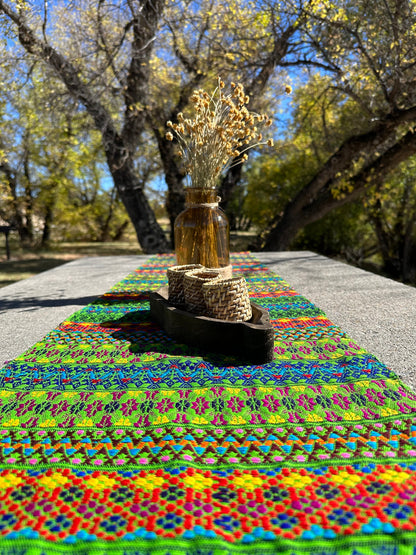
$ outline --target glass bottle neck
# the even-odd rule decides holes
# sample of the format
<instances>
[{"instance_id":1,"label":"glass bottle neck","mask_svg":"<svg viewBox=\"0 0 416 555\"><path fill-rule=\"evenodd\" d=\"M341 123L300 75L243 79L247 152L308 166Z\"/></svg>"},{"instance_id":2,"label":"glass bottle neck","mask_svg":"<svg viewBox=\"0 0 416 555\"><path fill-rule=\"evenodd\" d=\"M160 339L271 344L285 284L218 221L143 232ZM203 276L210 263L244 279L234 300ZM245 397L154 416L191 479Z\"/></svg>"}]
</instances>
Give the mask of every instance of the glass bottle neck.
<instances>
[{"instance_id":1,"label":"glass bottle neck","mask_svg":"<svg viewBox=\"0 0 416 555\"><path fill-rule=\"evenodd\" d=\"M221 200L217 193L216 189L193 188L185 189L185 202L186 206L197 205L211 207L217 207L220 200Z\"/></svg>"}]
</instances>

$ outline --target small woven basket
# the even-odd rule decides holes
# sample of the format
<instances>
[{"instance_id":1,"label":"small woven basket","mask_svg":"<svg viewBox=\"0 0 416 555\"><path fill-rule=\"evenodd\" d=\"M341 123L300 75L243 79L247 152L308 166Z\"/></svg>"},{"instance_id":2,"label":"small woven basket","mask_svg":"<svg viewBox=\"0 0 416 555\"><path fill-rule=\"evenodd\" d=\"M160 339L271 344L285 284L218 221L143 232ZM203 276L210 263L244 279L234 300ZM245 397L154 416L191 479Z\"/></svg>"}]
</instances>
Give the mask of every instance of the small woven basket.
<instances>
[{"instance_id":1,"label":"small woven basket","mask_svg":"<svg viewBox=\"0 0 416 555\"><path fill-rule=\"evenodd\" d=\"M230 263L230 265L222 267L212 268L206 268L207 270L212 271L218 272L222 278L227 279L232 277L232 266Z\"/></svg>"},{"instance_id":2,"label":"small woven basket","mask_svg":"<svg viewBox=\"0 0 416 555\"><path fill-rule=\"evenodd\" d=\"M185 302L183 281L185 273L194 270L202 270L205 268L200 264L190 264L188 265L182 265L172 266L167 268L167 273L169 288L169 294L168 299L172 304L183 305Z\"/></svg>"},{"instance_id":3,"label":"small woven basket","mask_svg":"<svg viewBox=\"0 0 416 555\"><path fill-rule=\"evenodd\" d=\"M202 289L207 310L207 315L214 318L231 321L247 321L251 319L252 315L252 311L247 286L245 278L234 278L218 280L207 282L202 285Z\"/></svg>"},{"instance_id":4,"label":"small woven basket","mask_svg":"<svg viewBox=\"0 0 416 555\"><path fill-rule=\"evenodd\" d=\"M185 273L183 281L185 304L187 310L196 314L205 315L207 310L202 289L203 284L212 282L221 279L219 272L205 269L203 270L195 270Z\"/></svg>"}]
</instances>

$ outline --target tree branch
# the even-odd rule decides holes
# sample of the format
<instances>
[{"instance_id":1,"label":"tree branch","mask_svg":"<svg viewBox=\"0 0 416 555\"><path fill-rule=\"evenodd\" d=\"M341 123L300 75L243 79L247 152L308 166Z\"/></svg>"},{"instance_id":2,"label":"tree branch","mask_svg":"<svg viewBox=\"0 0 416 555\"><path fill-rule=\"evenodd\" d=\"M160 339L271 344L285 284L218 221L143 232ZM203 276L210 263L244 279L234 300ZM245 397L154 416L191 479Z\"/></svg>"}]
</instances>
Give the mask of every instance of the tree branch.
<instances>
[{"instance_id":1,"label":"tree branch","mask_svg":"<svg viewBox=\"0 0 416 555\"><path fill-rule=\"evenodd\" d=\"M66 86L71 95L83 104L90 115L93 119L97 128L101 131L104 139L104 146L109 142L113 142L117 134L109 114L103 105L98 102L95 97L88 88L81 80L75 67L61 54L43 40L39 39L31 28L26 23L24 17L14 11L2 0L0 0L0 10L8 16L16 25L18 29L18 34L20 42L27 52L38 56L54 69Z\"/></svg>"},{"instance_id":2,"label":"tree branch","mask_svg":"<svg viewBox=\"0 0 416 555\"><path fill-rule=\"evenodd\" d=\"M360 135L355 135L346 140L328 160L312 180L302 189L298 195L292 202L295 204L301 202L302 206L305 202L312 202L316 194L331 182L337 173L345 171L351 164L353 160L360 156L363 151L368 152L375 149L383 143L400 124L416 120L416 106L406 110L402 110L388 116L371 130Z\"/></svg>"},{"instance_id":3,"label":"tree branch","mask_svg":"<svg viewBox=\"0 0 416 555\"><path fill-rule=\"evenodd\" d=\"M402 138L374 161L367 165L348 182L352 191L341 198L335 198L332 193L330 187L327 187L323 193L315 198L313 203L304 208L302 212L306 222L316 221L320 216L316 217L319 212L319 206L325 206L325 212L327 213L334 208L338 207L355 200L362 194L362 192L378 182L383 181L387 175L410 156L416 154L416 137L415 130L413 129L405 134Z\"/></svg>"},{"instance_id":4,"label":"tree branch","mask_svg":"<svg viewBox=\"0 0 416 555\"><path fill-rule=\"evenodd\" d=\"M126 85L124 93L125 105L125 119L121 135L124 142L132 152L137 145L138 136L144 127L146 115L145 110L147 104L148 90L148 84L150 75L149 62L157 29L164 6L166 0L145 0L140 3L140 7L136 12L133 5L135 3L130 0L128 4L132 12L132 25L133 35L131 60L126 79Z\"/></svg>"},{"instance_id":5,"label":"tree branch","mask_svg":"<svg viewBox=\"0 0 416 555\"><path fill-rule=\"evenodd\" d=\"M103 18L101 12L101 8L103 4L104 0L99 0L97 7L97 29L107 63L106 70L109 66L112 71L115 78L122 87L124 85L122 77L120 73L117 69L114 62L115 57L115 53L120 49L123 43L128 31L130 28L130 24L127 24L124 28L124 30L120 40L114 47L111 53L107 42L103 27Z\"/></svg>"},{"instance_id":6,"label":"tree branch","mask_svg":"<svg viewBox=\"0 0 416 555\"><path fill-rule=\"evenodd\" d=\"M275 38L272 52L268 56L260 72L251 82L246 88L246 92L252 97L255 98L262 93L274 70L284 57L287 52L289 44L289 40L296 31L296 27L293 25L289 25L281 34L275 35Z\"/></svg>"}]
</instances>

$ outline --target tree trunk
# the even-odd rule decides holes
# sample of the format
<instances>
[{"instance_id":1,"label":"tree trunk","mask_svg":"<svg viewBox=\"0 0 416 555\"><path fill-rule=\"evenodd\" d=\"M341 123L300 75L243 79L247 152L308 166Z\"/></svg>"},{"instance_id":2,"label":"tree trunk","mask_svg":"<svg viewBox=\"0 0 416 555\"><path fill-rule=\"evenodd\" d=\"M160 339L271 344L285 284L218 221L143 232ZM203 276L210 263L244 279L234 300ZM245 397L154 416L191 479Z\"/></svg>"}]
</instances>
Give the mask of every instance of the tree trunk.
<instances>
[{"instance_id":1,"label":"tree trunk","mask_svg":"<svg viewBox=\"0 0 416 555\"><path fill-rule=\"evenodd\" d=\"M28 144L29 138L28 133L25 133L25 136L23 140L25 146L23 163L24 173L24 183L25 199L24 203L25 207L24 209L25 213L26 226L29 244L32 244L34 239L33 212L33 198L31 177L29 167L29 149Z\"/></svg>"},{"instance_id":2,"label":"tree trunk","mask_svg":"<svg viewBox=\"0 0 416 555\"><path fill-rule=\"evenodd\" d=\"M299 231L307 224L302 218L298 211L292 205L288 205L285 210L281 218L274 224L269 232L263 245L262 250L268 251L272 250L277 251L282 251L287 250Z\"/></svg>"},{"instance_id":3,"label":"tree trunk","mask_svg":"<svg viewBox=\"0 0 416 555\"><path fill-rule=\"evenodd\" d=\"M100 226L100 235L99 242L105 242L110 239L110 223L112 219L114 211L115 200L116 196L116 188L114 187L111 192L110 196L110 200L107 214L104 219L104 221L100 218L101 221Z\"/></svg>"},{"instance_id":4,"label":"tree trunk","mask_svg":"<svg viewBox=\"0 0 416 555\"><path fill-rule=\"evenodd\" d=\"M407 238L403 251L402 272L402 279L406 282L416 285L416 241L413 235L413 238Z\"/></svg>"},{"instance_id":5,"label":"tree trunk","mask_svg":"<svg viewBox=\"0 0 416 555\"><path fill-rule=\"evenodd\" d=\"M391 277L395 279L400 278L401 272L401 256L403 237L399 236L392 238L386 232L382 219L381 214L378 213L371 218L373 222L383 263L382 266L383 271Z\"/></svg>"},{"instance_id":6,"label":"tree trunk","mask_svg":"<svg viewBox=\"0 0 416 555\"><path fill-rule=\"evenodd\" d=\"M260 70L245 88L245 92L253 99L260 98L268 83L275 69L282 61L286 55L289 47L290 40L296 31L297 25L290 24L278 35L275 34L274 38L273 49L264 61ZM220 187L221 207L226 211L234 189L241 179L242 165L239 164L230 168L223 179ZM252 109L257 109L254 105Z\"/></svg>"},{"instance_id":7,"label":"tree trunk","mask_svg":"<svg viewBox=\"0 0 416 555\"><path fill-rule=\"evenodd\" d=\"M170 240L171 248L174 248L174 224L176 217L185 209L185 197L183 184L184 174L179 167L176 160L174 143L168 141L160 131L155 122L150 121L154 135L156 137L165 175L165 179L168 189L168 193L166 203L166 208L170 223Z\"/></svg>"},{"instance_id":8,"label":"tree trunk","mask_svg":"<svg viewBox=\"0 0 416 555\"><path fill-rule=\"evenodd\" d=\"M120 150L113 144L112 145L106 144L106 151L110 169L117 190L135 229L140 245L145 253L160 253L169 252L170 248L165 235L162 229L158 223L145 195L141 184L134 171L132 159L127 159L123 161L120 168L118 163L114 163L114 158L118 159Z\"/></svg>"},{"instance_id":9,"label":"tree trunk","mask_svg":"<svg viewBox=\"0 0 416 555\"><path fill-rule=\"evenodd\" d=\"M18 184L17 179L18 172L7 163L9 162L2 162L0 165L0 170L6 177L12 201L11 202L13 209L13 214L8 215L12 225L15 226L18 232L21 244L27 246L31 246L33 238L31 231L27 225L27 221L21 207L21 203L17 195L17 190Z\"/></svg>"},{"instance_id":10,"label":"tree trunk","mask_svg":"<svg viewBox=\"0 0 416 555\"><path fill-rule=\"evenodd\" d=\"M229 170L222 180L221 185L219 191L219 195L221 198L221 208L226 211L234 189L240 180L241 179L242 167L241 163L237 165L229 169Z\"/></svg>"},{"instance_id":11,"label":"tree trunk","mask_svg":"<svg viewBox=\"0 0 416 555\"><path fill-rule=\"evenodd\" d=\"M184 210L185 206L185 195L183 186L183 182L178 180L178 181L168 183L168 192L166 204L166 209L168 213L169 217L170 229L170 240L171 248L174 249L175 247L174 234L174 224L177 216ZM166 179L167 183L169 181Z\"/></svg>"},{"instance_id":12,"label":"tree trunk","mask_svg":"<svg viewBox=\"0 0 416 555\"><path fill-rule=\"evenodd\" d=\"M139 243L146 253L167 252L170 247L144 194L142 187L134 172L133 155L145 122L145 116L142 110L135 109L135 104L146 104L148 65L155 33L165 0L145 0L133 20L133 29L132 56L126 80L125 99L125 119L122 132L118 132L110 114L94 93L79 75L78 70L65 57L46 42L38 37L32 28L28 26L24 14L15 12L6 2L0 0L0 10L18 27L19 39L25 50L50 66L66 86L70 94L84 106L94 122L96 129L101 132L103 145L111 174L120 197L134 226Z\"/></svg>"},{"instance_id":13,"label":"tree trunk","mask_svg":"<svg viewBox=\"0 0 416 555\"><path fill-rule=\"evenodd\" d=\"M116 229L112 236L112 240L114 241L118 241L122 239L124 233L129 223L129 220L124 220L122 224Z\"/></svg>"},{"instance_id":14,"label":"tree trunk","mask_svg":"<svg viewBox=\"0 0 416 555\"><path fill-rule=\"evenodd\" d=\"M51 235L51 226L53 219L53 206L54 202L47 205L46 208L44 219L41 242L41 246L44 247L48 245L50 241Z\"/></svg>"}]
</instances>

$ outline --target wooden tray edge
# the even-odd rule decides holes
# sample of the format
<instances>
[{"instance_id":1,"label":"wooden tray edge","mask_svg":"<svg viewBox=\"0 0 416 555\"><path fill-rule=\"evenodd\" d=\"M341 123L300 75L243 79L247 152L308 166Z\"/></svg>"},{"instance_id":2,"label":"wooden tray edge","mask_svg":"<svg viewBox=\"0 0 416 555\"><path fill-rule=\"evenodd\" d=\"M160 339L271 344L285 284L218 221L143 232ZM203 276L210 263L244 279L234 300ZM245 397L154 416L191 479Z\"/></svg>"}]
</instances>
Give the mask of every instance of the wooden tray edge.
<instances>
[{"instance_id":1,"label":"wooden tray edge","mask_svg":"<svg viewBox=\"0 0 416 555\"><path fill-rule=\"evenodd\" d=\"M168 291L166 287L149 293L151 318L160 325L168 335L183 343L199 346L212 352L217 352L234 355L251 363L262 363L271 362L274 357L274 330L270 322L268 311L251 302L254 316L254 322L233 322L195 315L173 305L168 300Z\"/></svg>"}]
</instances>

